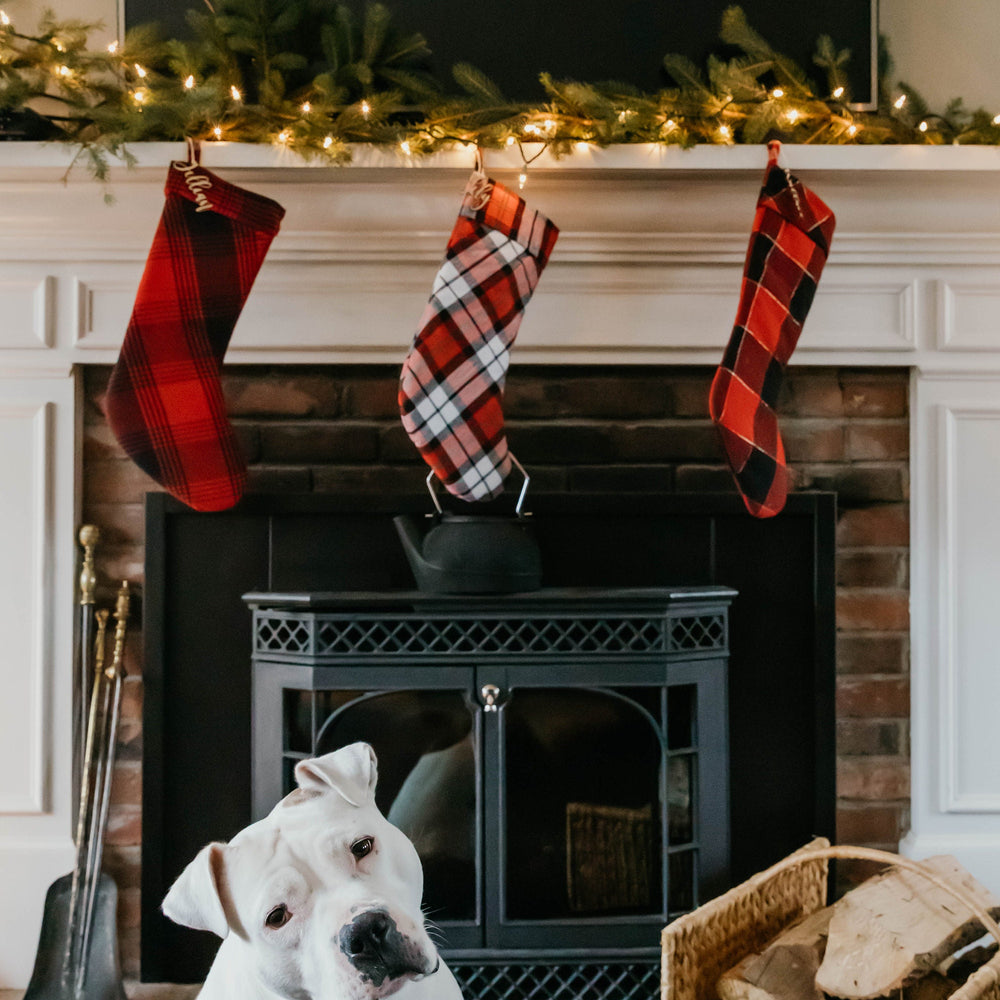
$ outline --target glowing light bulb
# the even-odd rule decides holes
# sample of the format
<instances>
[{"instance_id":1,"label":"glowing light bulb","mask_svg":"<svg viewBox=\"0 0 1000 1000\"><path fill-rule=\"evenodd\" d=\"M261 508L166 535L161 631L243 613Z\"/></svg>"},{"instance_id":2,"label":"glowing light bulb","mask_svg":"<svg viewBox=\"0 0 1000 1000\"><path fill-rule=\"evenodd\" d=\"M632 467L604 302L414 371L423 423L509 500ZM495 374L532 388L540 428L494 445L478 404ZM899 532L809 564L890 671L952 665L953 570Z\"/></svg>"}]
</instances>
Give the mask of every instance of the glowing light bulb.
<instances>
[{"instance_id":1,"label":"glowing light bulb","mask_svg":"<svg viewBox=\"0 0 1000 1000\"><path fill-rule=\"evenodd\" d=\"M133 98L136 103L140 105L144 104L147 96L147 92L143 89L137 89L133 94Z\"/></svg>"},{"instance_id":2,"label":"glowing light bulb","mask_svg":"<svg viewBox=\"0 0 1000 1000\"><path fill-rule=\"evenodd\" d=\"M222 128L219 126L215 126L212 131L213 137L217 140L221 139L222 135Z\"/></svg>"},{"instance_id":3,"label":"glowing light bulb","mask_svg":"<svg viewBox=\"0 0 1000 1000\"><path fill-rule=\"evenodd\" d=\"M721 125L718 130L719 135L724 139L728 139L732 136L731 130L727 125Z\"/></svg>"},{"instance_id":4,"label":"glowing light bulb","mask_svg":"<svg viewBox=\"0 0 1000 1000\"><path fill-rule=\"evenodd\" d=\"M412 150L409 141L405 140L400 143L400 148L403 153L407 155L411 155Z\"/></svg>"},{"instance_id":5,"label":"glowing light bulb","mask_svg":"<svg viewBox=\"0 0 1000 1000\"><path fill-rule=\"evenodd\" d=\"M516 138L512 136L508 136L505 143L507 147L513 146L516 142Z\"/></svg>"},{"instance_id":6,"label":"glowing light bulb","mask_svg":"<svg viewBox=\"0 0 1000 1000\"><path fill-rule=\"evenodd\" d=\"M778 99L784 96L784 92L783 89L777 87L772 90L771 95L772 99Z\"/></svg>"},{"instance_id":7,"label":"glowing light bulb","mask_svg":"<svg viewBox=\"0 0 1000 1000\"><path fill-rule=\"evenodd\" d=\"M543 124L544 129L549 132L553 131L556 127L556 123L550 119L546 119Z\"/></svg>"},{"instance_id":8,"label":"glowing light bulb","mask_svg":"<svg viewBox=\"0 0 1000 1000\"><path fill-rule=\"evenodd\" d=\"M333 142L332 136L328 135L324 138L322 145L324 149L329 149Z\"/></svg>"},{"instance_id":9,"label":"glowing light bulb","mask_svg":"<svg viewBox=\"0 0 1000 1000\"><path fill-rule=\"evenodd\" d=\"M11 25L11 21L5 10L0 9L0 25L5 27Z\"/></svg>"},{"instance_id":10,"label":"glowing light bulb","mask_svg":"<svg viewBox=\"0 0 1000 1000\"><path fill-rule=\"evenodd\" d=\"M833 97L838 99L844 95L845 89L843 86L837 86L832 93Z\"/></svg>"},{"instance_id":11,"label":"glowing light bulb","mask_svg":"<svg viewBox=\"0 0 1000 1000\"><path fill-rule=\"evenodd\" d=\"M307 101L301 105L301 110L304 114L308 114L312 111L311 103Z\"/></svg>"},{"instance_id":12,"label":"glowing light bulb","mask_svg":"<svg viewBox=\"0 0 1000 1000\"><path fill-rule=\"evenodd\" d=\"M619 122L623 124L627 122L628 118L635 114L634 110L628 109L624 109L619 112L618 118Z\"/></svg>"},{"instance_id":13,"label":"glowing light bulb","mask_svg":"<svg viewBox=\"0 0 1000 1000\"><path fill-rule=\"evenodd\" d=\"M921 121L917 129L922 133L928 131L928 123L925 121Z\"/></svg>"},{"instance_id":14,"label":"glowing light bulb","mask_svg":"<svg viewBox=\"0 0 1000 1000\"><path fill-rule=\"evenodd\" d=\"M673 119L668 119L664 124L664 130L668 132L673 130L677 126Z\"/></svg>"},{"instance_id":15,"label":"glowing light bulb","mask_svg":"<svg viewBox=\"0 0 1000 1000\"><path fill-rule=\"evenodd\" d=\"M524 135L538 135L541 131L538 125L531 123L526 123L523 128Z\"/></svg>"},{"instance_id":16,"label":"glowing light bulb","mask_svg":"<svg viewBox=\"0 0 1000 1000\"><path fill-rule=\"evenodd\" d=\"M184 82L184 88L188 90L193 89L195 85L195 79L193 75L189 75Z\"/></svg>"},{"instance_id":17,"label":"glowing light bulb","mask_svg":"<svg viewBox=\"0 0 1000 1000\"><path fill-rule=\"evenodd\" d=\"M56 50L63 54L66 50L62 42L57 39L53 39L52 43Z\"/></svg>"},{"instance_id":18,"label":"glowing light bulb","mask_svg":"<svg viewBox=\"0 0 1000 1000\"><path fill-rule=\"evenodd\" d=\"M371 106L367 100L362 100L360 104L360 109L362 116L366 119L370 116L371 112Z\"/></svg>"},{"instance_id":19,"label":"glowing light bulb","mask_svg":"<svg viewBox=\"0 0 1000 1000\"><path fill-rule=\"evenodd\" d=\"M999 114L992 119L992 124L998 126L1000 126L1000 114Z\"/></svg>"},{"instance_id":20,"label":"glowing light bulb","mask_svg":"<svg viewBox=\"0 0 1000 1000\"><path fill-rule=\"evenodd\" d=\"M107 49L108 53L113 55L117 53L118 49L118 41L114 40L107 45Z\"/></svg>"},{"instance_id":21,"label":"glowing light bulb","mask_svg":"<svg viewBox=\"0 0 1000 1000\"><path fill-rule=\"evenodd\" d=\"M527 179L527 173L523 171L518 175L518 181L519 189L524 189Z\"/></svg>"},{"instance_id":22,"label":"glowing light bulb","mask_svg":"<svg viewBox=\"0 0 1000 1000\"><path fill-rule=\"evenodd\" d=\"M847 134L852 137L857 134L858 129L857 125L851 124L847 129Z\"/></svg>"},{"instance_id":23,"label":"glowing light bulb","mask_svg":"<svg viewBox=\"0 0 1000 1000\"><path fill-rule=\"evenodd\" d=\"M286 144L291 141L291 132L286 129L280 132L277 137L277 140L279 143Z\"/></svg>"},{"instance_id":24,"label":"glowing light bulb","mask_svg":"<svg viewBox=\"0 0 1000 1000\"><path fill-rule=\"evenodd\" d=\"M231 86L230 91L231 96L233 100L238 102L242 100L242 96L241 93L236 86Z\"/></svg>"},{"instance_id":25,"label":"glowing light bulb","mask_svg":"<svg viewBox=\"0 0 1000 1000\"><path fill-rule=\"evenodd\" d=\"M140 65L136 63L134 65L135 71L137 75L140 79L144 79L147 75L146 69Z\"/></svg>"},{"instance_id":26,"label":"glowing light bulb","mask_svg":"<svg viewBox=\"0 0 1000 1000\"><path fill-rule=\"evenodd\" d=\"M907 98L905 94L901 94L894 103L894 107L897 109L902 109L906 102Z\"/></svg>"},{"instance_id":27,"label":"glowing light bulb","mask_svg":"<svg viewBox=\"0 0 1000 1000\"><path fill-rule=\"evenodd\" d=\"M56 71L61 77L67 78L72 75L72 71L68 66L64 65L60 65Z\"/></svg>"},{"instance_id":28,"label":"glowing light bulb","mask_svg":"<svg viewBox=\"0 0 1000 1000\"><path fill-rule=\"evenodd\" d=\"M800 112L796 109L792 108L787 113L787 118L791 124L796 124L800 116Z\"/></svg>"},{"instance_id":29,"label":"glowing light bulb","mask_svg":"<svg viewBox=\"0 0 1000 1000\"><path fill-rule=\"evenodd\" d=\"M585 141L580 141L574 144L574 150L579 153L589 152L590 148L590 144Z\"/></svg>"}]
</instances>

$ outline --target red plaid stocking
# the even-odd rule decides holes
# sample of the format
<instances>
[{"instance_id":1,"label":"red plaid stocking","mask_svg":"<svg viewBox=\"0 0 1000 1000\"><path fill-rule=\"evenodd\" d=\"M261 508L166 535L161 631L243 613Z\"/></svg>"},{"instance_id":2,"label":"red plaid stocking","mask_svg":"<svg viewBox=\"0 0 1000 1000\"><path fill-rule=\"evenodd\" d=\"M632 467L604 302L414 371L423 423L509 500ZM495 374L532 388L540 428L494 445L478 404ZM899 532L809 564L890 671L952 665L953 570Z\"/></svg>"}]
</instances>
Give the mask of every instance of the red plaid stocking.
<instances>
[{"instance_id":1,"label":"red plaid stocking","mask_svg":"<svg viewBox=\"0 0 1000 1000\"><path fill-rule=\"evenodd\" d=\"M777 163L781 143L769 143L769 158L746 257L741 299L732 335L710 390L710 415L719 428L725 452L748 511L756 517L769 517L781 512L787 496L789 475L774 408L786 365L796 345L828 254L835 225L834 214L816 195Z\"/></svg>"},{"instance_id":2,"label":"red plaid stocking","mask_svg":"<svg viewBox=\"0 0 1000 1000\"><path fill-rule=\"evenodd\" d=\"M226 413L219 374L233 329L285 211L276 202L228 183L195 163L173 162L165 188L166 199L117 364L111 375L104 406L112 430L125 451L140 467L176 497L198 511L221 510L233 506L243 494L247 468Z\"/></svg>"},{"instance_id":3,"label":"red plaid stocking","mask_svg":"<svg viewBox=\"0 0 1000 1000\"><path fill-rule=\"evenodd\" d=\"M509 354L527 304L556 241L559 231L545 216L528 208L520 197L477 171L472 175L416 338L402 368L399 395L402 424L430 467L451 493L467 502L490 498L500 493L511 466L501 406Z\"/></svg>"}]
</instances>

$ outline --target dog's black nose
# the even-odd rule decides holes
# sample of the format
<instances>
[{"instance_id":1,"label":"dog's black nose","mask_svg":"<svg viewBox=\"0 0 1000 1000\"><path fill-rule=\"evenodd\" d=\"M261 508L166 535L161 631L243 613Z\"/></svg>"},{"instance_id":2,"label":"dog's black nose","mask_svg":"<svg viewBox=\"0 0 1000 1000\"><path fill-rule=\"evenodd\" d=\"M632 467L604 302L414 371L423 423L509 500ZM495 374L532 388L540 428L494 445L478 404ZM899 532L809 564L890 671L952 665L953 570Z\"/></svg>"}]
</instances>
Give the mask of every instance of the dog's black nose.
<instances>
[{"instance_id":1,"label":"dog's black nose","mask_svg":"<svg viewBox=\"0 0 1000 1000\"><path fill-rule=\"evenodd\" d=\"M395 925L387 913L381 910L371 910L359 915L341 931L341 948L350 958L373 958L379 956L386 947L390 929L395 929Z\"/></svg>"},{"instance_id":2,"label":"dog's black nose","mask_svg":"<svg viewBox=\"0 0 1000 1000\"><path fill-rule=\"evenodd\" d=\"M376 986L380 986L387 980L426 975L437 969L429 967L429 959L421 954L415 943L402 934L388 911L375 909L358 914L351 922L340 929L339 936L340 949L365 980L369 980Z\"/></svg>"}]
</instances>

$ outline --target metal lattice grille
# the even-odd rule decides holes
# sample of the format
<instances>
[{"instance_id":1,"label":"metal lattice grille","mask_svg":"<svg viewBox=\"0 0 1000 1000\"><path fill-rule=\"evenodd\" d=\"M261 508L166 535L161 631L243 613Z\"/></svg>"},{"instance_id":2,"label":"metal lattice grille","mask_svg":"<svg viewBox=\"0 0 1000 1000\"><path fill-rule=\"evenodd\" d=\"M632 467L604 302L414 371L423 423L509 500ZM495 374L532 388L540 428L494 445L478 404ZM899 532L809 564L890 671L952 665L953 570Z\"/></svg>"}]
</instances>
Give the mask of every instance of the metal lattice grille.
<instances>
[{"instance_id":1,"label":"metal lattice grille","mask_svg":"<svg viewBox=\"0 0 1000 1000\"><path fill-rule=\"evenodd\" d=\"M549 655L654 653L726 649L725 615L714 614L673 617L535 618L519 619L432 617L393 615L343 615L257 611L255 618L255 653L300 654L306 652L315 657L355 655L422 656L543 653Z\"/></svg>"},{"instance_id":2,"label":"metal lattice grille","mask_svg":"<svg viewBox=\"0 0 1000 1000\"><path fill-rule=\"evenodd\" d=\"M659 995L660 971L657 962L635 962L629 963L543 965L539 964L463 965L449 964L462 989L464 1000L578 1000L652 1000Z\"/></svg>"}]
</instances>

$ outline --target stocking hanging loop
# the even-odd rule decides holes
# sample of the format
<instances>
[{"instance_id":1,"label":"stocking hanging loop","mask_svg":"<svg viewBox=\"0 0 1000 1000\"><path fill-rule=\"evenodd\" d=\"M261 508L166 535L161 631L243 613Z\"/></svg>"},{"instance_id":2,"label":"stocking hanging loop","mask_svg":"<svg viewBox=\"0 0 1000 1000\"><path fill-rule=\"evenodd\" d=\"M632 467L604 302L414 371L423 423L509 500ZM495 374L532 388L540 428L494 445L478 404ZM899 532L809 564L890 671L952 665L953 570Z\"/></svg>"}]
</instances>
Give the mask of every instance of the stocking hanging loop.
<instances>
[{"instance_id":1,"label":"stocking hanging loop","mask_svg":"<svg viewBox=\"0 0 1000 1000\"><path fill-rule=\"evenodd\" d=\"M515 506L515 512L518 517L523 516L523 505L531 478L523 466L512 452L508 451L508 456L513 464L522 475L523 480ZM426 475L425 483L432 500L437 515L443 515L443 510L439 500L436 487L437 475L433 470Z\"/></svg>"},{"instance_id":2,"label":"stocking hanging loop","mask_svg":"<svg viewBox=\"0 0 1000 1000\"><path fill-rule=\"evenodd\" d=\"M188 135L186 139L188 158L187 162L192 166L200 166L200 158L201 146L200 141Z\"/></svg>"},{"instance_id":3,"label":"stocking hanging loop","mask_svg":"<svg viewBox=\"0 0 1000 1000\"><path fill-rule=\"evenodd\" d=\"M483 148L477 144L475 150L474 173L485 175L486 174Z\"/></svg>"}]
</instances>

